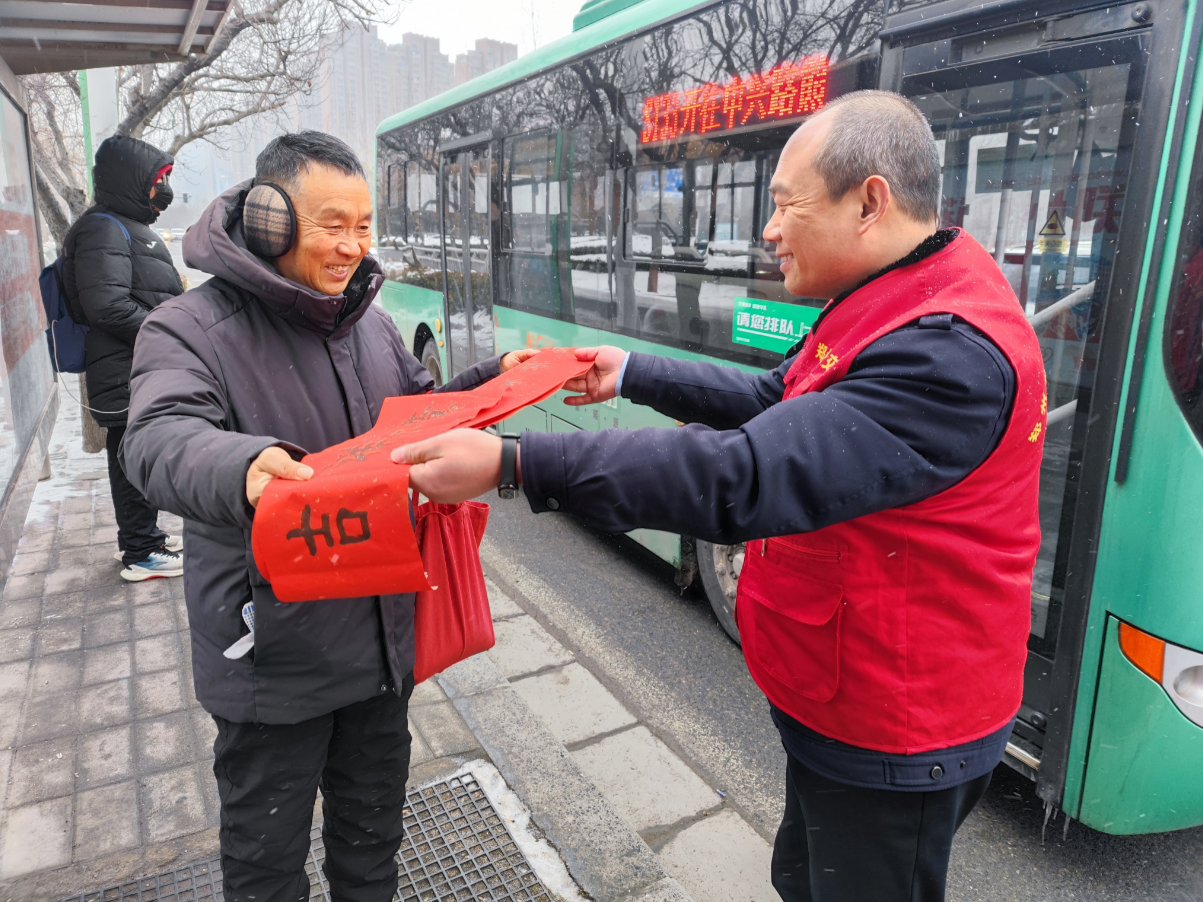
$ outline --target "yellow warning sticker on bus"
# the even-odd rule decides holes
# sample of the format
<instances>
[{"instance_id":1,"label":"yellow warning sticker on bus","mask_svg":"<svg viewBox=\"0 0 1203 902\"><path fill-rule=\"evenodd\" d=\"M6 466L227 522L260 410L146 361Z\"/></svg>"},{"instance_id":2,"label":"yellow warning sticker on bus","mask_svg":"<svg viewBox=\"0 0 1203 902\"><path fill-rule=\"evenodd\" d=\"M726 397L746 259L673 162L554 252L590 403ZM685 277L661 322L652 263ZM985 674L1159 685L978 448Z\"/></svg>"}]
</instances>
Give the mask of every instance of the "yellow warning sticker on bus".
<instances>
[{"instance_id":1,"label":"yellow warning sticker on bus","mask_svg":"<svg viewBox=\"0 0 1203 902\"><path fill-rule=\"evenodd\" d=\"M1063 219L1059 211L1053 210L1050 214L1048 219L1038 234L1043 237L1064 237L1066 234Z\"/></svg>"}]
</instances>

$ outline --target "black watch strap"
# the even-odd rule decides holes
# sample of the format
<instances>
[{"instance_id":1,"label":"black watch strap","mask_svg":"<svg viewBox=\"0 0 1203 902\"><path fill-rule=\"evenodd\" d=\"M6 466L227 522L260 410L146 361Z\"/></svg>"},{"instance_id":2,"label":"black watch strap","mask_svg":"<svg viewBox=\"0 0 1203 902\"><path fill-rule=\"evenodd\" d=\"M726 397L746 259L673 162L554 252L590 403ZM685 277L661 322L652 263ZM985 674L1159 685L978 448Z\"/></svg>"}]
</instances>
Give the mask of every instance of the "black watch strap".
<instances>
[{"instance_id":1,"label":"black watch strap","mask_svg":"<svg viewBox=\"0 0 1203 902\"><path fill-rule=\"evenodd\" d=\"M501 461L501 475L498 490L499 496L504 499L512 499L518 496L519 489L517 477L517 456L520 437L513 434L502 434Z\"/></svg>"}]
</instances>

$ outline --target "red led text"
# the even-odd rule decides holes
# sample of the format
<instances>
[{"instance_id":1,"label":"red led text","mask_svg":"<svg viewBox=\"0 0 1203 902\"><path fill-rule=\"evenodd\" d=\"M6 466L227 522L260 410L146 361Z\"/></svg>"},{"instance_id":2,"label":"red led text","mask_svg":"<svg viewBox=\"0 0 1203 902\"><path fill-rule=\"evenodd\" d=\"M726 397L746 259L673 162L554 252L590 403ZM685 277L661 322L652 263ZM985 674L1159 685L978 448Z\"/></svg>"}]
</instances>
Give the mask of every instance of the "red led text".
<instances>
[{"instance_id":1,"label":"red led text","mask_svg":"<svg viewBox=\"0 0 1203 902\"><path fill-rule=\"evenodd\" d=\"M644 127L640 143L647 144L678 140L682 137L736 129L749 125L787 119L812 113L824 105L827 98L829 63L825 56L810 56L796 63L783 63L767 73L738 77L723 85L710 83L688 91L667 93L646 99L643 110Z\"/></svg>"}]
</instances>

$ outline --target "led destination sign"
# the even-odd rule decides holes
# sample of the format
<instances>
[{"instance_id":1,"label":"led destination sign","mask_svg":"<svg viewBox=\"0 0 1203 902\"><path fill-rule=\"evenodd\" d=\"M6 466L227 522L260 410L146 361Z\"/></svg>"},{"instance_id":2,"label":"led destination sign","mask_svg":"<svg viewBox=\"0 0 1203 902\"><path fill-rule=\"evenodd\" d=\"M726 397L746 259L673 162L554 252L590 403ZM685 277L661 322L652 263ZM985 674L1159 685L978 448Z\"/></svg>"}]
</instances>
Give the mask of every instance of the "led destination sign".
<instances>
[{"instance_id":1,"label":"led destination sign","mask_svg":"<svg viewBox=\"0 0 1203 902\"><path fill-rule=\"evenodd\" d=\"M641 144L648 144L675 141L685 137L732 130L751 125L803 116L822 108L827 99L829 64L827 57L817 55L807 57L798 62L784 63L765 73L736 78L724 84L710 83L688 91L667 93L648 98L643 107L644 128L641 134Z\"/></svg>"}]
</instances>

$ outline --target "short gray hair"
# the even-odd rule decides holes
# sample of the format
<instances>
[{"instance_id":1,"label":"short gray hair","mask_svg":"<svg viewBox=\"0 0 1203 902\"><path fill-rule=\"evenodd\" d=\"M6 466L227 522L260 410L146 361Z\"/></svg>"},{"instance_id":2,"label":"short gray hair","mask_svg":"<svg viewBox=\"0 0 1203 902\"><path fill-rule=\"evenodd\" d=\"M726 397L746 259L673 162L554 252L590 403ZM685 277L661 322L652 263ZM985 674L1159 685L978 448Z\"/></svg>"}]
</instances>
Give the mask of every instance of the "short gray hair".
<instances>
[{"instance_id":1,"label":"short gray hair","mask_svg":"<svg viewBox=\"0 0 1203 902\"><path fill-rule=\"evenodd\" d=\"M355 153L347 144L338 138L323 132L309 130L282 135L272 140L256 158L256 181L273 183L286 187L295 188L302 174L314 163L329 166L347 175L367 178L363 168Z\"/></svg>"},{"instance_id":2,"label":"short gray hair","mask_svg":"<svg viewBox=\"0 0 1203 902\"><path fill-rule=\"evenodd\" d=\"M832 112L834 120L825 142L816 159L816 168L830 196L837 200L874 174L888 181L893 196L904 213L916 222L938 218L940 199L940 165L937 147L930 125L919 109L908 99L888 91L866 90L840 96L827 105L823 112Z\"/></svg>"}]
</instances>

